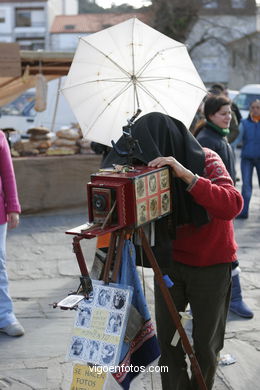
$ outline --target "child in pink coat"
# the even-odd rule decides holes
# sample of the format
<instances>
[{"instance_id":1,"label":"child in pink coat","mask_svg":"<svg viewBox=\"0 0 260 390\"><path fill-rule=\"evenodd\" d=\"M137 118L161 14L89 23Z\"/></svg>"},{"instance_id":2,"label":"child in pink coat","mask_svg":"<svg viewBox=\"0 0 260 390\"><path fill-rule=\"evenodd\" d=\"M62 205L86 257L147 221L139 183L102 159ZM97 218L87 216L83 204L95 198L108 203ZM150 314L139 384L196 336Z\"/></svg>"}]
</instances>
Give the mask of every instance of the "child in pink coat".
<instances>
[{"instance_id":1,"label":"child in pink coat","mask_svg":"<svg viewBox=\"0 0 260 390\"><path fill-rule=\"evenodd\" d=\"M11 229L16 227L19 223L19 214L21 210L18 198L15 178L13 166L9 148L5 135L1 130L0 132L0 332L4 333L10 336L20 336L24 334L24 330L22 326L17 320L13 311L13 306L11 298L8 291L8 277L6 269L6 239L7 227Z\"/></svg>"}]
</instances>

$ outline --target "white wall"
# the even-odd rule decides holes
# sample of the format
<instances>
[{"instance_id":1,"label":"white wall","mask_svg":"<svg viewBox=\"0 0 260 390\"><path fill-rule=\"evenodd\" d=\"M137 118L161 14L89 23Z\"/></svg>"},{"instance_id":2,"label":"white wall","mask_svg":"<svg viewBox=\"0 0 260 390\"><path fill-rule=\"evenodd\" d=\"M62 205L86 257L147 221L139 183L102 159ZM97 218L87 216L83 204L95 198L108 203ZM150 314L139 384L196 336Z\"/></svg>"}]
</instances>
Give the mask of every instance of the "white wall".
<instances>
[{"instance_id":1,"label":"white wall","mask_svg":"<svg viewBox=\"0 0 260 390\"><path fill-rule=\"evenodd\" d=\"M70 51L74 52L75 51L78 44L79 36L78 34L51 34L50 38L51 42L51 50L56 51Z\"/></svg>"},{"instance_id":2,"label":"white wall","mask_svg":"<svg viewBox=\"0 0 260 390\"><path fill-rule=\"evenodd\" d=\"M0 23L0 33L3 34L11 34L12 32L13 21L12 20L12 9L9 7L0 6L1 15L2 15L2 11L5 16L5 21L4 23Z\"/></svg>"},{"instance_id":3,"label":"white wall","mask_svg":"<svg viewBox=\"0 0 260 390\"><path fill-rule=\"evenodd\" d=\"M49 0L48 3L48 7L52 9L56 16L57 15L74 15L78 14L78 0Z\"/></svg>"}]
</instances>

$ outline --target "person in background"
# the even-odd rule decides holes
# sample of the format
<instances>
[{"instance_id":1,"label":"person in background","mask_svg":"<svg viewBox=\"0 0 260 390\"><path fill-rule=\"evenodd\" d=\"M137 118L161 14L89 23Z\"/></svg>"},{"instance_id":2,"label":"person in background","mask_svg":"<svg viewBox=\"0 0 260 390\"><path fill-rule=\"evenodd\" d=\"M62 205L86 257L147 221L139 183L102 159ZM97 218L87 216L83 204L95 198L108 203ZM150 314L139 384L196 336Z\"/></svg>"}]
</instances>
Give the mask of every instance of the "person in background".
<instances>
[{"instance_id":1,"label":"person in background","mask_svg":"<svg viewBox=\"0 0 260 390\"><path fill-rule=\"evenodd\" d=\"M184 312L189 303L193 314L193 325L192 334L194 351L208 390L212 389L220 351L223 347L227 312L228 311L231 287L231 263L235 259L237 246L234 239L233 219L242 209L243 201L242 197L235 187L219 155L210 149L203 149L192 135L180 121L158 112L143 115L132 127L132 137L139 142L142 153L137 150L133 156L133 163L142 164L157 168L168 165L172 176L172 194L173 212L170 216L159 219L155 222L155 245L152 249L163 274L168 275L174 284L169 290L178 312ZM171 318L167 304L155 279L155 307L158 337L161 351L160 365L168 366L168 372L161 372L163 390L194 390L199 388L194 375L190 378L181 341L174 347L171 343L176 330ZM112 151L104 162L104 167L110 167L113 163L124 164L126 160ZM125 150L124 139L122 136L117 143L118 148Z\"/></svg>"},{"instance_id":2,"label":"person in background","mask_svg":"<svg viewBox=\"0 0 260 390\"><path fill-rule=\"evenodd\" d=\"M234 183L235 183L236 177L234 155L231 147L227 140L231 118L231 103L229 99L223 95L213 95L205 101L204 108L204 113L206 120L206 124L198 129L194 134L201 145L215 151L221 158L225 165ZM248 318L253 318L253 312L243 300L239 274L241 271L237 260L232 263L232 292L230 306L230 310L241 317Z\"/></svg>"},{"instance_id":3,"label":"person in background","mask_svg":"<svg viewBox=\"0 0 260 390\"><path fill-rule=\"evenodd\" d=\"M228 91L228 90L224 85L220 83L216 83L211 86L209 92L210 92L215 95L219 95L222 94L229 98ZM242 118L242 116L239 109L237 105L234 101L231 101L231 108L232 112L234 112L238 125L239 125ZM232 140L229 140L229 142L232 142Z\"/></svg>"},{"instance_id":4,"label":"person in background","mask_svg":"<svg viewBox=\"0 0 260 390\"><path fill-rule=\"evenodd\" d=\"M242 194L244 201L244 205L243 209L237 218L245 219L248 218L249 210L249 206L252 194L253 185L252 184L253 171L255 167L256 169L259 185L260 187L260 100L256 100L251 103L248 118L242 120L239 127L240 131L239 137L235 141L233 145L235 148L238 144L242 143L241 154L241 163L242 185Z\"/></svg>"},{"instance_id":5,"label":"person in background","mask_svg":"<svg viewBox=\"0 0 260 390\"><path fill-rule=\"evenodd\" d=\"M6 241L7 227L11 229L16 228L19 223L19 214L21 210L18 198L15 177L10 152L8 144L4 133L0 130L0 210L0 332L7 334L9 336L21 336L24 334L24 330L22 326L16 318L13 309L13 304L8 291L8 277L6 269Z\"/></svg>"}]
</instances>

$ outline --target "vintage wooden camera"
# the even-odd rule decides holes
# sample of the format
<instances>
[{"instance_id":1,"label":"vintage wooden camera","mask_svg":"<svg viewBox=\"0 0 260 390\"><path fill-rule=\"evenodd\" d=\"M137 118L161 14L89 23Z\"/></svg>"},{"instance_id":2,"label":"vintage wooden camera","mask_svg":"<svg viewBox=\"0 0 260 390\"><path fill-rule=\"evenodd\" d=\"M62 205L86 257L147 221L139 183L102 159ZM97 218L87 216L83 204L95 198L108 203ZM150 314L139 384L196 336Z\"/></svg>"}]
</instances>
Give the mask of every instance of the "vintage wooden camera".
<instances>
[{"instance_id":1,"label":"vintage wooden camera","mask_svg":"<svg viewBox=\"0 0 260 390\"><path fill-rule=\"evenodd\" d=\"M120 172L105 170L99 172L91 175L91 182L87 184L87 190L89 213L89 221L95 224L103 224L107 227L115 226L119 229L125 227L137 227L149 222L170 214L172 210L171 176L168 167L164 167L156 169L142 166L137 166L128 172Z\"/></svg>"}]
</instances>

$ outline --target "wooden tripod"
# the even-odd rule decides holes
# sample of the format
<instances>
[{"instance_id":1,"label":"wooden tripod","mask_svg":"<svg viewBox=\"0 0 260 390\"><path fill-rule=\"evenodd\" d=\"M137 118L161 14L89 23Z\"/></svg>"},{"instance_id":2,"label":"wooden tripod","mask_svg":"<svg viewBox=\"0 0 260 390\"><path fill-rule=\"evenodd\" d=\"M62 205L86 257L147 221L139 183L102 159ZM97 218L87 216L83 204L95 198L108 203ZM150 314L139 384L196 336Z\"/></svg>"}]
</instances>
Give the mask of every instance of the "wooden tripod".
<instances>
[{"instance_id":1,"label":"wooden tripod","mask_svg":"<svg viewBox=\"0 0 260 390\"><path fill-rule=\"evenodd\" d=\"M206 384L202 375L201 370L189 340L181 322L180 317L168 288L165 283L162 273L141 226L135 232L140 235L141 244L152 268L153 269L155 278L159 286L168 308L172 319L177 331L178 331L181 339L184 350L190 360L192 372L193 372L200 390L207 390ZM134 230L121 229L112 232L106 260L103 270L102 279L105 283L116 282L121 262L124 242L129 235L133 234ZM82 232L73 238L73 246L82 276L81 278L81 282L84 293L89 294L92 288L91 281L80 245L80 240L84 238L90 238ZM112 275L110 276L112 270Z\"/></svg>"}]
</instances>

